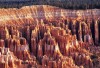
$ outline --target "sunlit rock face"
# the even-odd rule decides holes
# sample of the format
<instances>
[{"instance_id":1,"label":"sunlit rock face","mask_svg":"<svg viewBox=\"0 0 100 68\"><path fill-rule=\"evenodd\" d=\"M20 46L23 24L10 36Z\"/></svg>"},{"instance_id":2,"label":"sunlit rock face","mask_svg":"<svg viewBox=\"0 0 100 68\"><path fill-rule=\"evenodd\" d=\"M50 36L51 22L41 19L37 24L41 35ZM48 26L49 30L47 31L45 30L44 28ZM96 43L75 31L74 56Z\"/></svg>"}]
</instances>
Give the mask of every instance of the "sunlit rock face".
<instances>
[{"instance_id":1,"label":"sunlit rock face","mask_svg":"<svg viewBox=\"0 0 100 68\"><path fill-rule=\"evenodd\" d=\"M40 5L35 6L27 6L20 9L14 9L16 8L10 9L12 8L6 9L0 9L0 68L99 68L100 66L100 27L100 21L99 16L100 18L100 13L99 9L85 10L67 10L56 7L44 5Z\"/></svg>"},{"instance_id":2,"label":"sunlit rock face","mask_svg":"<svg viewBox=\"0 0 100 68\"><path fill-rule=\"evenodd\" d=\"M100 10L98 9L81 10L67 10L69 9L65 10L67 9L62 9L57 7L46 5L36 5L34 6L26 6L19 9L15 8L1 9L0 10L0 24L4 24L9 23L10 26L10 24L15 25L20 25L25 24L23 25L27 24L26 25L30 23L34 23L33 22L37 20L35 19L42 19L53 20L64 19L69 18L79 20L79 19L83 20L85 19L89 19L93 18L94 19L98 19L100 15Z\"/></svg>"}]
</instances>

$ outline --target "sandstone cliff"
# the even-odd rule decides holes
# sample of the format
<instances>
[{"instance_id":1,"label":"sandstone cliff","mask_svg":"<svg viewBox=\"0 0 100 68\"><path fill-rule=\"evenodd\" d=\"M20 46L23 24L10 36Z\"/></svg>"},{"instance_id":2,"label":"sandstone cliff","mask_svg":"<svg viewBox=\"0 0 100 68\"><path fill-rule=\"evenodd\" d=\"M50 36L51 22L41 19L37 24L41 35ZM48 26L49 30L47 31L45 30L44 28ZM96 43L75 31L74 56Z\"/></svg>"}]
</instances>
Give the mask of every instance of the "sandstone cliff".
<instances>
[{"instance_id":1,"label":"sandstone cliff","mask_svg":"<svg viewBox=\"0 0 100 68\"><path fill-rule=\"evenodd\" d=\"M99 19L100 13L99 9L82 10L70 10L62 9L60 8L47 5L37 5L35 6L27 6L23 7L20 9L13 8L5 9L0 9L0 24L5 24L6 26L6 23L9 23L10 26L10 24L15 25L25 24L32 23L34 21L36 21L36 19L45 19L49 20L58 19L64 19L69 18L74 19L78 19L82 20L87 19Z\"/></svg>"}]
</instances>

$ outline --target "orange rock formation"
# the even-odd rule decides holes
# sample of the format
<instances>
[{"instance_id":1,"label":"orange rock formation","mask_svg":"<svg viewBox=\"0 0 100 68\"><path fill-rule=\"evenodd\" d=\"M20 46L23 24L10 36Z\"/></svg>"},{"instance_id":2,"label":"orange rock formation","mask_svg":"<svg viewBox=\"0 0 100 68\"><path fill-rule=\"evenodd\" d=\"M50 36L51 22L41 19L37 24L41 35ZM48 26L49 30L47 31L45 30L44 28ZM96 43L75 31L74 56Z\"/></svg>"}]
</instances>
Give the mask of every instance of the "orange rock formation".
<instances>
[{"instance_id":1,"label":"orange rock formation","mask_svg":"<svg viewBox=\"0 0 100 68\"><path fill-rule=\"evenodd\" d=\"M0 54L0 68L45 68L99 68L100 66L100 59L99 61L100 53L100 28L99 9L92 9L92 14L90 14L91 12L91 10L67 10L55 7L43 5L37 6L39 5L35 6L27 6L20 9L14 9L16 8L10 9L0 9Z\"/></svg>"}]
</instances>

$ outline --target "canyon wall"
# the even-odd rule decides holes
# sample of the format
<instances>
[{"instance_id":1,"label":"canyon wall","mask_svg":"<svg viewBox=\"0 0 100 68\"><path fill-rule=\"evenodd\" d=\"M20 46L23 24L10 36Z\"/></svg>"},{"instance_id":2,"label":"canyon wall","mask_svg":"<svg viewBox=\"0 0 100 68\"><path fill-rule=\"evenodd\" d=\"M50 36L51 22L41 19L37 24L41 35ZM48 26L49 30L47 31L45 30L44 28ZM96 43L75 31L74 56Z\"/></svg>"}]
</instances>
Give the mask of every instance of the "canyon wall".
<instances>
[{"instance_id":1,"label":"canyon wall","mask_svg":"<svg viewBox=\"0 0 100 68\"><path fill-rule=\"evenodd\" d=\"M99 19L100 14L100 10L98 9L81 10L69 10L63 9L56 7L45 5L36 5L34 6L29 6L23 7L19 9L14 8L4 9L0 9L0 24L4 24L8 23L10 24L17 25L24 24L30 20L30 24L31 23L34 21L36 21L36 19L44 19L48 20L59 19L64 19L69 18L74 19L78 19L82 20L87 19ZM22 23L19 23L20 22Z\"/></svg>"}]
</instances>

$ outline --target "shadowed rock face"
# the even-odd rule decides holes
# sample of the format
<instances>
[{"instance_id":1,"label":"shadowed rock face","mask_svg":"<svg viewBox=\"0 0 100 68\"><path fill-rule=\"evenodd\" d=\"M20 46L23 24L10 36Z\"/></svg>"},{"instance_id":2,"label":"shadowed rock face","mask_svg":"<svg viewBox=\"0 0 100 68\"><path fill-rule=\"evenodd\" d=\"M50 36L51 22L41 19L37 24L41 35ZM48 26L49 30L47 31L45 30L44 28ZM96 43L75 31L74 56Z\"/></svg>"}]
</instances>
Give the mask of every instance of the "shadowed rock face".
<instances>
[{"instance_id":1,"label":"shadowed rock face","mask_svg":"<svg viewBox=\"0 0 100 68\"><path fill-rule=\"evenodd\" d=\"M92 9L92 13L91 14L91 10L67 10L51 6L39 5L41 6L36 5L38 6L30 6L24 7L20 9L0 9L0 58L0 68L25 68L29 68L33 67L38 68L99 68L100 66L100 28L99 9Z\"/></svg>"}]
</instances>

